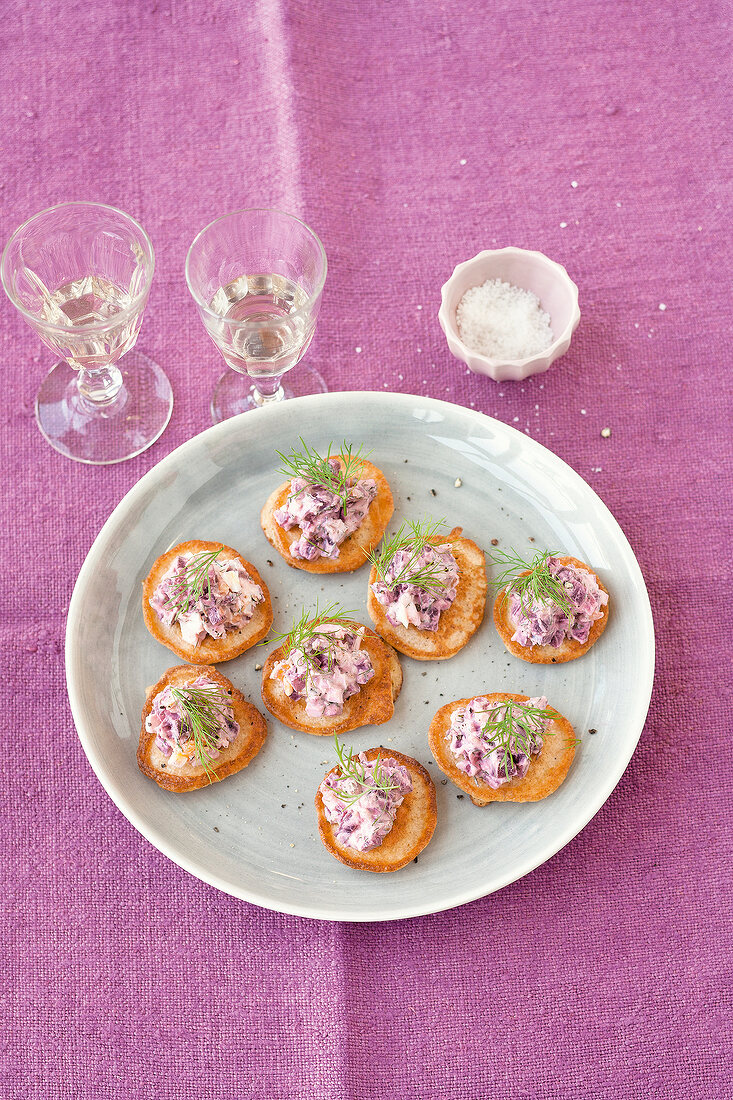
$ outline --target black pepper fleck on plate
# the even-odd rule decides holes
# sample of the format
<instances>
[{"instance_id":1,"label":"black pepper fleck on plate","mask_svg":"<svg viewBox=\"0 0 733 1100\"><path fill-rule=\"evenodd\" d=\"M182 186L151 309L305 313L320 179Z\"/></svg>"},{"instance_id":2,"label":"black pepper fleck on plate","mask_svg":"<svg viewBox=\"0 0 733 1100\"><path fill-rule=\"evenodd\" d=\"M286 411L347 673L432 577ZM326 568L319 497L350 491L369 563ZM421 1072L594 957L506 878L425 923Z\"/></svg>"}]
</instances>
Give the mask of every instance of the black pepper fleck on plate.
<instances>
[{"instance_id":1,"label":"black pepper fleck on plate","mask_svg":"<svg viewBox=\"0 0 733 1100\"><path fill-rule=\"evenodd\" d=\"M594 728L592 728L588 730L588 734L593 735L597 733L597 730Z\"/></svg>"}]
</instances>

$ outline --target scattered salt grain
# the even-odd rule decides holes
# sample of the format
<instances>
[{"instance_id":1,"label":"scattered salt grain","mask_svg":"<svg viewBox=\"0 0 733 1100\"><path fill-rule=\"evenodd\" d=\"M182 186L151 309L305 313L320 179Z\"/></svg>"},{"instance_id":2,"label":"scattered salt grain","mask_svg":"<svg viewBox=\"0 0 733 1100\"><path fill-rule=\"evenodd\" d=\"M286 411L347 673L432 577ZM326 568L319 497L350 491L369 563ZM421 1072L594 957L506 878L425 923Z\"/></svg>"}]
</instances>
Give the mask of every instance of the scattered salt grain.
<instances>
[{"instance_id":1,"label":"scattered salt grain","mask_svg":"<svg viewBox=\"0 0 733 1100\"><path fill-rule=\"evenodd\" d=\"M611 428L609 427L602 428L600 433L602 438L609 438L611 435Z\"/></svg>"},{"instance_id":2,"label":"scattered salt grain","mask_svg":"<svg viewBox=\"0 0 733 1100\"><path fill-rule=\"evenodd\" d=\"M465 166L467 162L466 159L461 159L459 163L463 166Z\"/></svg>"},{"instance_id":3,"label":"scattered salt grain","mask_svg":"<svg viewBox=\"0 0 733 1100\"><path fill-rule=\"evenodd\" d=\"M658 308L659 308L660 311L665 311L667 307L666 304L662 303L660 303Z\"/></svg>"},{"instance_id":4,"label":"scattered salt grain","mask_svg":"<svg viewBox=\"0 0 733 1100\"><path fill-rule=\"evenodd\" d=\"M462 485L462 481L460 478L456 478L454 482L454 486L457 487L461 487Z\"/></svg>"},{"instance_id":5,"label":"scattered salt grain","mask_svg":"<svg viewBox=\"0 0 733 1100\"><path fill-rule=\"evenodd\" d=\"M560 228L566 228L568 223L566 222L561 222L560 224Z\"/></svg>"},{"instance_id":6,"label":"scattered salt grain","mask_svg":"<svg viewBox=\"0 0 733 1100\"><path fill-rule=\"evenodd\" d=\"M355 349L356 354L357 353L361 353L362 352L362 348L359 346L358 345Z\"/></svg>"},{"instance_id":7,"label":"scattered salt grain","mask_svg":"<svg viewBox=\"0 0 733 1100\"><path fill-rule=\"evenodd\" d=\"M527 358L543 351L552 344L554 338L548 314L541 309L539 300L535 294L498 279L489 279L485 283L467 290L458 305L456 315L460 338L470 349L485 355L513 360Z\"/></svg>"},{"instance_id":8,"label":"scattered salt grain","mask_svg":"<svg viewBox=\"0 0 733 1100\"><path fill-rule=\"evenodd\" d=\"M578 182L576 181L571 181L571 187L573 188L577 188L578 186Z\"/></svg>"}]
</instances>

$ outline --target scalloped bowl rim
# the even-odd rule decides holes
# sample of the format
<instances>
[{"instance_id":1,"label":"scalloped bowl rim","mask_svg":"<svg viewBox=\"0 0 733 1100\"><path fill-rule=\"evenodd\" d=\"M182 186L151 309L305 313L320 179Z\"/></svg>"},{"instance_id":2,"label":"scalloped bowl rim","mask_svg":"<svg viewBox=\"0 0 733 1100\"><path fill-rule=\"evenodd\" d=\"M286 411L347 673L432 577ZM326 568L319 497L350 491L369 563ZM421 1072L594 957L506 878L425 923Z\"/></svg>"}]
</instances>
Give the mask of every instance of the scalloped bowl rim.
<instances>
[{"instance_id":1,"label":"scalloped bowl rim","mask_svg":"<svg viewBox=\"0 0 733 1100\"><path fill-rule=\"evenodd\" d=\"M438 315L439 321L445 320L445 325L440 323L450 347L451 340L458 344L468 357L494 367L509 366L523 367L548 358L552 362L563 341L567 340L568 344L580 321L579 294L577 285L572 279L564 266L537 250L522 249L515 246L507 246L500 249L485 249L469 259L456 264L451 275L441 287L441 304ZM458 334L457 325L452 324L448 325L448 315L452 312L447 305L447 289L453 281L457 272L470 266L484 257L490 255L494 256L508 254L537 257L551 267L558 269L560 276L569 287L574 307L571 318L560 335L544 350L531 356L519 359L493 358L468 347ZM468 359L460 356L468 364Z\"/></svg>"}]
</instances>

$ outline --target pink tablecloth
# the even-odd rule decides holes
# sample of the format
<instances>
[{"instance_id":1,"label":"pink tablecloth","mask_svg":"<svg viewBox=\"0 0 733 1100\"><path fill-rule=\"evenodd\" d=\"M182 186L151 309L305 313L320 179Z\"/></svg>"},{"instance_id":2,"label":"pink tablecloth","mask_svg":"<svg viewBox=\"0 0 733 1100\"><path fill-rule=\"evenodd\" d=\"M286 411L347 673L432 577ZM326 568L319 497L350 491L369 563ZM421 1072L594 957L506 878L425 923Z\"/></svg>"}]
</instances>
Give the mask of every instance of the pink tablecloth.
<instances>
[{"instance_id":1,"label":"pink tablecloth","mask_svg":"<svg viewBox=\"0 0 733 1100\"><path fill-rule=\"evenodd\" d=\"M2 1095L12 1097L298 1098L302 1097L715 1098L730 1096L730 858L730 418L730 22L724 4L573 0L553 5L517 0L407 3L155 0L125 4L9 0L3 12L1 236L31 213L57 201L86 198L109 202L139 217L157 247L157 271L140 343L170 374L176 402L171 425L151 451L115 468L88 468L65 461L44 444L33 423L33 396L50 358L6 301L3 308L2 553L5 564L3 838ZM120 498L160 457L208 425L207 399L221 366L186 293L182 263L193 234L216 215L246 205L279 205L302 216L319 231L331 260L325 302L311 354L333 389L391 389L451 399L519 427L563 457L595 488L626 530L647 579L657 626L658 674L649 718L636 754L614 795L587 828L548 864L498 894L441 915L374 927L330 924L274 914L224 896L186 874L143 840L109 800L86 763L67 706L63 664L65 615L74 579L96 532ZM458 260L503 243L538 248L566 265L580 287L583 318L569 354L546 375L504 386L466 373L449 355L436 321L440 286Z\"/></svg>"}]
</instances>

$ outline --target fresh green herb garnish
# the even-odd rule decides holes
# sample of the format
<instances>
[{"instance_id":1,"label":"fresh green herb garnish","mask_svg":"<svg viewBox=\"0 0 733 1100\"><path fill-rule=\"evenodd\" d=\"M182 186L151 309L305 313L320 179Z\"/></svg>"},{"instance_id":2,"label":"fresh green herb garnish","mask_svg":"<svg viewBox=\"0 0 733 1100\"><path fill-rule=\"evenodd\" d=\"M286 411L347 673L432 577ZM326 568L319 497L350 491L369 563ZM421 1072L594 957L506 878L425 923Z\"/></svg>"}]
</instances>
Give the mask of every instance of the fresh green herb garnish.
<instances>
[{"instance_id":1,"label":"fresh green herb garnish","mask_svg":"<svg viewBox=\"0 0 733 1100\"><path fill-rule=\"evenodd\" d=\"M171 694L178 704L182 719L182 733L187 733L194 743L195 755L205 770L210 783L218 777L212 766L213 762L211 750L216 748L223 725L226 725L226 708L231 707L231 699L223 690L215 685L208 686L190 686L186 688L171 688Z\"/></svg>"},{"instance_id":2,"label":"fresh green herb garnish","mask_svg":"<svg viewBox=\"0 0 733 1100\"><path fill-rule=\"evenodd\" d=\"M201 551L193 555L181 572L177 574L171 585L171 590L165 601L166 605L174 610L174 622L187 611L190 605L196 603L201 597L205 589L210 592L209 568L214 561L223 552L223 546L215 551Z\"/></svg>"},{"instance_id":3,"label":"fresh green herb garnish","mask_svg":"<svg viewBox=\"0 0 733 1100\"><path fill-rule=\"evenodd\" d=\"M530 614L532 602L543 604L549 602L554 603L571 619L574 610L563 584L550 573L548 565L549 559L558 555L555 551L539 551L530 561L525 561L517 551L506 552L494 550L491 556L495 564L503 564L507 568L493 581L494 587L506 589L505 598L507 594L516 594L519 598L523 614Z\"/></svg>"},{"instance_id":4,"label":"fresh green herb garnish","mask_svg":"<svg viewBox=\"0 0 733 1100\"><path fill-rule=\"evenodd\" d=\"M353 454L353 444L343 442L338 463L339 468L336 472L332 467L328 456L331 454L332 444L328 447L326 456L321 456L314 448L310 448L300 436L301 451L292 450L289 455L276 451L284 464L279 471L289 478L298 477L305 479L309 485L323 485L331 491L340 499L343 508L346 504L349 490L348 482L359 477L363 469L363 461L366 456L362 454L363 445Z\"/></svg>"},{"instance_id":5,"label":"fresh green herb garnish","mask_svg":"<svg viewBox=\"0 0 733 1100\"><path fill-rule=\"evenodd\" d=\"M344 795L340 791L336 792L338 798L343 804L350 807L364 795L376 791L387 792L398 788L399 784L392 782L390 777L381 769L381 751L374 761L372 778L367 778L365 766L358 760L354 758L353 750L347 749L338 741L338 737L334 736L335 748L341 772L341 778L353 780L363 788L359 793L352 795Z\"/></svg>"},{"instance_id":6,"label":"fresh green herb garnish","mask_svg":"<svg viewBox=\"0 0 733 1100\"><path fill-rule=\"evenodd\" d=\"M314 611L304 610L288 632L271 636L270 641L283 645L286 656L294 649L302 650L307 642L312 638L321 638L327 641L331 636L331 632L321 629L325 626L337 625L347 629L353 629L353 617L356 611L346 611L339 605L335 603L329 604L321 612L317 601Z\"/></svg>"},{"instance_id":7,"label":"fresh green herb garnish","mask_svg":"<svg viewBox=\"0 0 733 1100\"><path fill-rule=\"evenodd\" d=\"M323 627L337 626L350 631L355 629L353 621L354 611L346 611L339 605L334 603L327 605L321 612L317 601L314 611L303 609L299 619L294 622L289 632L275 635L268 640L282 646L286 658L295 650L301 652L306 669L306 682L310 679L310 674L324 672L318 659L325 656L327 671L332 671L335 663L335 651L338 644L331 631Z\"/></svg>"},{"instance_id":8,"label":"fresh green herb garnish","mask_svg":"<svg viewBox=\"0 0 733 1100\"><path fill-rule=\"evenodd\" d=\"M552 721L556 716L556 712L511 700L496 703L487 710L474 712L487 715L487 720L481 731L487 748L484 758L498 750L503 754L500 766L504 768L504 775L508 780L510 765L513 755L519 752L529 757L535 737L554 732L546 729L541 734L538 725L545 720Z\"/></svg>"},{"instance_id":9,"label":"fresh green herb garnish","mask_svg":"<svg viewBox=\"0 0 733 1100\"><path fill-rule=\"evenodd\" d=\"M374 567L379 581L392 591L400 582L412 584L436 595L441 595L445 590L446 567L440 562L429 563L418 569L411 570L425 548L436 540L440 528L448 526L445 520L433 521L429 519L423 522L406 521L392 537L383 541L379 549L368 554L368 559ZM400 551L410 551L408 559L393 579L387 581L387 574L395 556Z\"/></svg>"}]
</instances>

